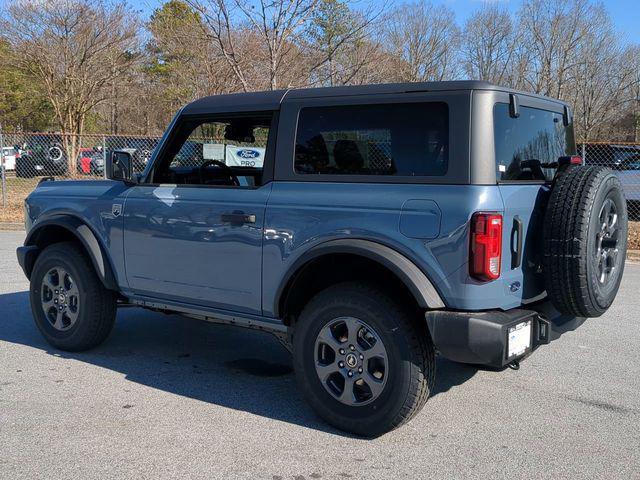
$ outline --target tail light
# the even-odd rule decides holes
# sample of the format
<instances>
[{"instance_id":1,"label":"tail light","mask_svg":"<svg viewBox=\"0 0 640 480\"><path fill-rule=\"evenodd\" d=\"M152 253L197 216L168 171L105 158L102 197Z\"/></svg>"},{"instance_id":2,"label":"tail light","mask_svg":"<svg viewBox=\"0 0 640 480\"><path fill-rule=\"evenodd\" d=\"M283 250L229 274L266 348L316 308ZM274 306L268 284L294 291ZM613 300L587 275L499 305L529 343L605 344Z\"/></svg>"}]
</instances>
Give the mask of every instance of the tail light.
<instances>
[{"instance_id":1,"label":"tail light","mask_svg":"<svg viewBox=\"0 0 640 480\"><path fill-rule=\"evenodd\" d=\"M502 233L503 219L501 214L493 213L477 213L472 216L471 230L470 273L472 277L482 281L490 281L499 278L501 267Z\"/></svg>"}]
</instances>

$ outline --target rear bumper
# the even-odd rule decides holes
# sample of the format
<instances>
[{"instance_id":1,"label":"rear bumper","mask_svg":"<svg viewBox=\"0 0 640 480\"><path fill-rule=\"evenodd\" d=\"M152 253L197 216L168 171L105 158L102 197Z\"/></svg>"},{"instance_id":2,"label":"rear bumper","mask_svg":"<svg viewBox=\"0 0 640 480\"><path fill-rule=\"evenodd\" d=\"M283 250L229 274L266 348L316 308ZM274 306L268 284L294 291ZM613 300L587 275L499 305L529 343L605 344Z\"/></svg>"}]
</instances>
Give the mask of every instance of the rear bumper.
<instances>
[{"instance_id":1,"label":"rear bumper","mask_svg":"<svg viewBox=\"0 0 640 480\"><path fill-rule=\"evenodd\" d=\"M442 356L456 362L485 365L499 368L524 358L543 345L557 338L564 332L573 330L583 323L585 319L560 315L549 301L525 308L506 311L461 312L457 311L426 311L425 316L434 344ZM525 322L531 322L531 339L528 347L524 352L508 356L509 329Z\"/></svg>"}]
</instances>

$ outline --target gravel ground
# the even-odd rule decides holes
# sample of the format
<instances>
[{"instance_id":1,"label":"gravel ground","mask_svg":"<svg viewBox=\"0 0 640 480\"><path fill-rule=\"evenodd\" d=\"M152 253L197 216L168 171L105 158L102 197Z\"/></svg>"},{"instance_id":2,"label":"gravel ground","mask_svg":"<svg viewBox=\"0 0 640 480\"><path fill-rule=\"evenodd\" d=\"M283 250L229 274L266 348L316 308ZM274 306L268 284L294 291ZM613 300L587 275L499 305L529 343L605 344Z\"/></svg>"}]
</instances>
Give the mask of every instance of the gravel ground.
<instances>
[{"instance_id":1,"label":"gravel ground","mask_svg":"<svg viewBox=\"0 0 640 480\"><path fill-rule=\"evenodd\" d=\"M70 354L52 349L42 340L31 319L27 294L28 287L13 254L24 233L0 231L0 478L23 479L190 478L263 479L494 478L640 478L640 369L637 356L640 345L640 305L637 298L640 285L640 265L628 264L619 296L609 312L540 349L517 370L489 371L439 360L437 390L422 412L409 425L375 440L354 439L328 427L307 407L296 387L287 352L269 335L134 309L121 309L114 332L105 344L87 353Z\"/></svg>"},{"instance_id":2,"label":"gravel ground","mask_svg":"<svg viewBox=\"0 0 640 480\"><path fill-rule=\"evenodd\" d=\"M640 250L640 222L629 222L629 249Z\"/></svg>"}]
</instances>

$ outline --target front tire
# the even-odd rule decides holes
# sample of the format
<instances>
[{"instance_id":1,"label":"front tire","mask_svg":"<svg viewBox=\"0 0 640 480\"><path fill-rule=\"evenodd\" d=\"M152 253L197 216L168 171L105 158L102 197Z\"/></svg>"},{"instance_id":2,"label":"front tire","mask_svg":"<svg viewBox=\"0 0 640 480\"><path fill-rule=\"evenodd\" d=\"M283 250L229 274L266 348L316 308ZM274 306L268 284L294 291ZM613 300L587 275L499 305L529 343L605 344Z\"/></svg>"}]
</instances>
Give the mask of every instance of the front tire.
<instances>
[{"instance_id":1,"label":"front tire","mask_svg":"<svg viewBox=\"0 0 640 480\"><path fill-rule=\"evenodd\" d=\"M435 353L426 325L377 288L359 283L348 282L332 286L316 295L304 308L296 325L293 338L293 358L297 379L304 394L314 410L326 421L340 430L368 437L379 436L402 425L415 416L427 401L435 381Z\"/></svg>"},{"instance_id":2,"label":"front tire","mask_svg":"<svg viewBox=\"0 0 640 480\"><path fill-rule=\"evenodd\" d=\"M111 331L114 324L116 313L116 293L106 289L98 277L90 261L78 244L71 242L64 242L51 245L43 250L36 260L30 281L30 301L32 312L36 325L49 344L59 349L69 351L82 351L97 346L105 340Z\"/></svg>"}]
</instances>

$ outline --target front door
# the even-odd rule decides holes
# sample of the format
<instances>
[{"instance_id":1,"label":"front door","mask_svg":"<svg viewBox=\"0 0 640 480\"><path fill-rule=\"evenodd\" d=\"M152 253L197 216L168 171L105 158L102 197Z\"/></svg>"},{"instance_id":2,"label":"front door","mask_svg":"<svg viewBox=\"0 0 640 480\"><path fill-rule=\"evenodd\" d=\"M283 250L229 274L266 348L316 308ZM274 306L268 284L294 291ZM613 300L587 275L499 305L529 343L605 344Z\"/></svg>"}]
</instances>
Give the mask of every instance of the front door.
<instances>
[{"instance_id":1,"label":"front door","mask_svg":"<svg viewBox=\"0 0 640 480\"><path fill-rule=\"evenodd\" d=\"M128 285L133 294L172 300L190 304L257 314L261 314L261 274L264 215L272 183L264 181L264 161L270 118L266 116L253 119L237 118L188 122L178 126L177 145L160 150L145 183L132 187L124 205L124 252Z\"/></svg>"}]
</instances>

